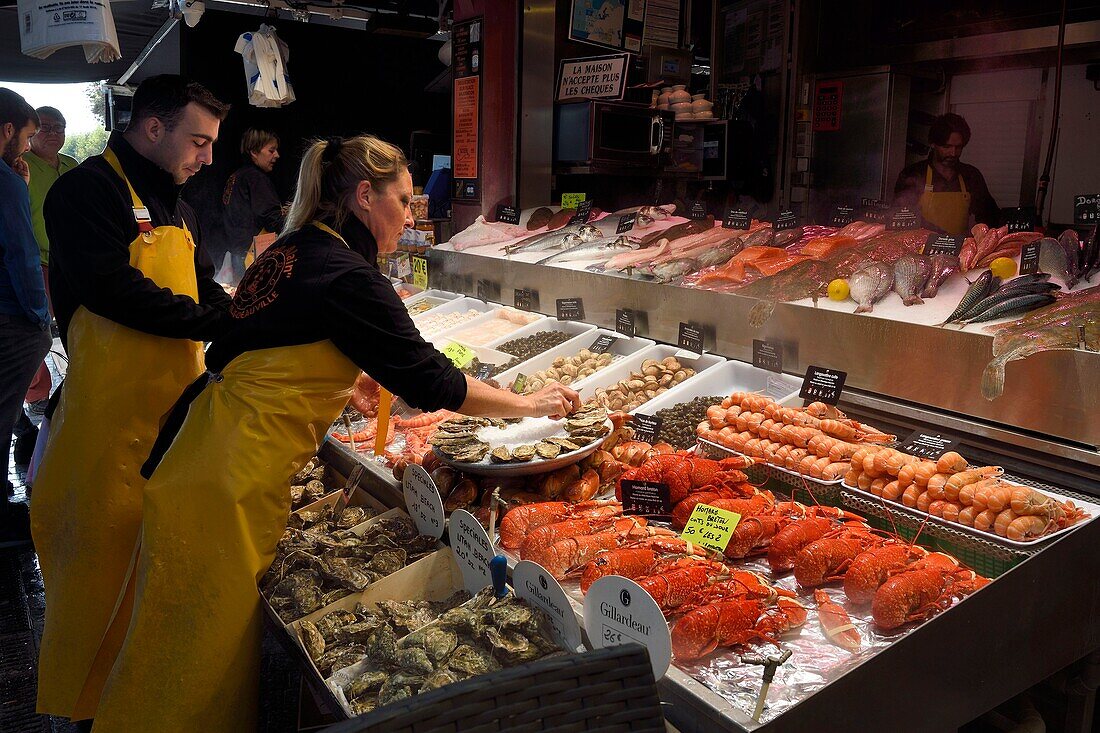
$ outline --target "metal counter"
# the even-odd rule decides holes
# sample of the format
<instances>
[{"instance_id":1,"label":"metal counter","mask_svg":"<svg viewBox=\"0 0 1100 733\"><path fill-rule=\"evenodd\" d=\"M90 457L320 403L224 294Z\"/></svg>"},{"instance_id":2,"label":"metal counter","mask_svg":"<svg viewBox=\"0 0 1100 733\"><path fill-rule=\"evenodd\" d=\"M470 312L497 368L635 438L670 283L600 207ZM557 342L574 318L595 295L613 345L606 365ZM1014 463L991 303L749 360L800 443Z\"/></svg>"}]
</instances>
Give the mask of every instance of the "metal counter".
<instances>
[{"instance_id":1,"label":"metal counter","mask_svg":"<svg viewBox=\"0 0 1100 733\"><path fill-rule=\"evenodd\" d=\"M800 374L811 364L847 371L847 399L888 406L888 412L917 422L928 420L929 407L957 422L960 431L1055 458L1060 467L1094 482L1100 462L1100 354L1081 350L1045 352L1010 364L1003 396L988 402L980 393L981 374L991 357L991 335L943 329L878 318L858 318L845 313L780 303L764 326L755 330L748 325L748 311L760 301L742 296L679 287L443 250L433 250L429 256L430 286L495 299L510 306L514 289L529 288L537 294L536 310L553 315L557 298L584 297L585 321L614 329L616 309L629 308L644 315L637 335L676 344L681 321L703 326L708 350L750 363L754 338L785 343L784 370Z\"/></svg>"}]
</instances>

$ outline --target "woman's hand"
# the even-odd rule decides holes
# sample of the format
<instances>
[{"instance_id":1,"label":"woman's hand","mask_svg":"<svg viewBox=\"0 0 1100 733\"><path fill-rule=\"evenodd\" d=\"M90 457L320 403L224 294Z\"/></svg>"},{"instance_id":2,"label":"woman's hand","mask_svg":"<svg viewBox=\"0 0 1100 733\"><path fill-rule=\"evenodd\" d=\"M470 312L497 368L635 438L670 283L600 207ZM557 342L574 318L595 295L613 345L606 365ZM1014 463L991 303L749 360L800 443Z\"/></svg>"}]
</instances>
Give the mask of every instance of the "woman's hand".
<instances>
[{"instance_id":1,"label":"woman's hand","mask_svg":"<svg viewBox=\"0 0 1100 733\"><path fill-rule=\"evenodd\" d=\"M581 402L578 392L564 385L555 382L547 385L538 391L528 396L532 404L532 417L549 417L558 419L570 414L581 406Z\"/></svg>"},{"instance_id":2,"label":"woman's hand","mask_svg":"<svg viewBox=\"0 0 1100 733\"><path fill-rule=\"evenodd\" d=\"M29 166L22 157L17 157L12 167L13 171L22 178L29 187L30 181L30 171Z\"/></svg>"}]
</instances>

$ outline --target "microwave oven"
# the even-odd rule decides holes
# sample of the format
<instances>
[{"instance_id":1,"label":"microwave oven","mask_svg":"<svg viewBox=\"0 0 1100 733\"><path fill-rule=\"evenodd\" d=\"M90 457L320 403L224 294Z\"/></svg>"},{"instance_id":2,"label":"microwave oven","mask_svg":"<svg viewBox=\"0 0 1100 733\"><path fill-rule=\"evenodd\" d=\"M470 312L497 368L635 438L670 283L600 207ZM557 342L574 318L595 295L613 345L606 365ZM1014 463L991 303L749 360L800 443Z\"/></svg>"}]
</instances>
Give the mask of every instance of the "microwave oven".
<instances>
[{"instance_id":1,"label":"microwave oven","mask_svg":"<svg viewBox=\"0 0 1100 733\"><path fill-rule=\"evenodd\" d=\"M659 171L671 159L674 115L670 112L656 110L645 106L593 100L586 101L560 103L555 106L554 135L554 163L564 167L587 166L595 167L606 166Z\"/></svg>"}]
</instances>

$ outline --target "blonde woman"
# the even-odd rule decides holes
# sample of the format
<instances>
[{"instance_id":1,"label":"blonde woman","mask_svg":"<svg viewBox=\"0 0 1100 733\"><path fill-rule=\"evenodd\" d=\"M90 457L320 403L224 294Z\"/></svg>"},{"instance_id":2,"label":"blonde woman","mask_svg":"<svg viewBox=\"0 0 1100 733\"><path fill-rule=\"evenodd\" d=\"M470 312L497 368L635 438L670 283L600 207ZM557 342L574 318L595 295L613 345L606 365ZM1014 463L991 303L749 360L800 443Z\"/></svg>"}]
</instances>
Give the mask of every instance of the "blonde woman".
<instances>
[{"instance_id":1,"label":"blonde woman","mask_svg":"<svg viewBox=\"0 0 1100 733\"><path fill-rule=\"evenodd\" d=\"M136 592L132 622L103 694L95 722L95 731L247 731L256 730L261 617L257 585L272 560L289 512L289 478L314 454L332 421L341 413L360 368L414 406L427 410L446 408L480 416L561 416L580 406L576 392L557 384L523 397L467 378L420 336L387 278L375 268L376 255L394 251L403 227L410 225L411 181L405 157L398 148L368 135L313 143L302 161L297 192L282 236L247 272L232 303L229 334L214 343L207 355L208 373L189 388L175 409L145 469L154 471L145 489L142 542L135 564Z\"/></svg>"}]
</instances>

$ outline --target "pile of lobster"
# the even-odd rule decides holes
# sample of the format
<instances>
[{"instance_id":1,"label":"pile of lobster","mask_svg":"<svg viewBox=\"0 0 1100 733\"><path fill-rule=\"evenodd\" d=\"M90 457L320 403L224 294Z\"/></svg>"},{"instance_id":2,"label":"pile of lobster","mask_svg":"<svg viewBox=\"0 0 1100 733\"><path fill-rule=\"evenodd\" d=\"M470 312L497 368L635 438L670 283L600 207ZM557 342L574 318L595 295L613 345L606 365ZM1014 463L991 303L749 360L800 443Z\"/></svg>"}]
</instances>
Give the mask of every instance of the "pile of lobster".
<instances>
[{"instance_id":1,"label":"pile of lobster","mask_svg":"<svg viewBox=\"0 0 1100 733\"><path fill-rule=\"evenodd\" d=\"M1009 483L1002 478L1003 468L996 466L972 466L957 452L944 453L937 461L924 460L894 449L866 445L852 455L850 469L843 478L846 484L944 519L1016 541L1028 541L1069 526L1090 516L1071 501L1061 502L1030 487Z\"/></svg>"},{"instance_id":2,"label":"pile of lobster","mask_svg":"<svg viewBox=\"0 0 1100 733\"><path fill-rule=\"evenodd\" d=\"M696 436L772 465L825 481L834 481L843 477L850 467L849 460L861 444L892 442L895 438L848 418L834 407L818 402L803 408L782 406L769 397L753 393L735 392L718 404L707 409L706 420L697 425Z\"/></svg>"}]
</instances>

